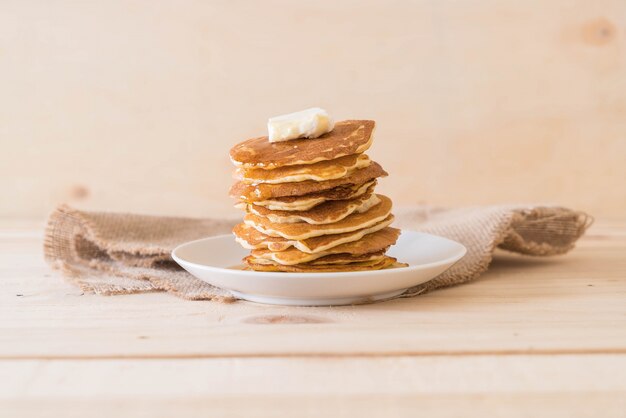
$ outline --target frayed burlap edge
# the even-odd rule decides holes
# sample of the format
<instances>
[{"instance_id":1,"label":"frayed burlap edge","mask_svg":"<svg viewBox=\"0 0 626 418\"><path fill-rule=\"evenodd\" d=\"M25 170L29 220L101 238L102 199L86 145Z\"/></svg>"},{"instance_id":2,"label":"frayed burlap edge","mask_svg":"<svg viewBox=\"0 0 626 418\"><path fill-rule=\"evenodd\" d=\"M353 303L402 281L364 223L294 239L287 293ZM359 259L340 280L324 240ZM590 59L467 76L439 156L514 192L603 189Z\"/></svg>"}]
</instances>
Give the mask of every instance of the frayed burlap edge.
<instances>
[{"instance_id":1,"label":"frayed burlap edge","mask_svg":"<svg viewBox=\"0 0 626 418\"><path fill-rule=\"evenodd\" d=\"M235 300L230 293L201 281L174 265L169 255L174 244L226 232L234 222L225 220L155 217L137 215L79 211L67 206L61 206L50 215L46 229L44 244L44 258L70 282L85 291L103 295L113 295L163 291L167 291L185 299L230 302ZM398 216L396 225L406 230L416 230L446 237L464 244L468 251L465 257L447 271L427 283L412 288L399 297L411 297L440 288L468 282L475 279L487 269L491 262L496 248L529 255L544 256L563 254L572 249L576 241L592 223L592 218L585 213L557 207L493 206L489 207L448 210L419 207ZM161 234L151 238L141 235L130 241L134 227L141 224L137 231L151 231L166 227ZM108 237L104 238L99 230L106 230ZM124 220L123 227L118 224L120 219Z\"/></svg>"},{"instance_id":2,"label":"frayed burlap edge","mask_svg":"<svg viewBox=\"0 0 626 418\"><path fill-rule=\"evenodd\" d=\"M237 300L229 292L215 287L195 278L180 268L166 264L159 268L154 266L160 262L172 262L169 248L153 246L144 251L133 249L126 254L117 246L112 246L98 234L98 228L84 212L62 205L50 215L45 229L44 248L44 258L54 269L58 270L67 281L79 287L82 291L102 295L114 295L166 291L189 300L210 300L227 303ZM228 221L198 221L199 226L213 223L220 227L226 224L227 228L231 227ZM212 235L210 226L205 232L199 231L200 236ZM162 218L166 222L177 222L178 218ZM83 254L77 250L82 246ZM111 214L111 216L125 216L118 214ZM137 256L129 263L133 255Z\"/></svg>"},{"instance_id":3,"label":"frayed burlap edge","mask_svg":"<svg viewBox=\"0 0 626 418\"><path fill-rule=\"evenodd\" d=\"M594 222L593 217L583 212L560 207L530 207L497 206L488 208L474 208L458 210L456 214L444 210L440 212L434 210L436 216L431 216L422 209L417 210L418 222L408 213L408 223L413 223L413 229L446 237L463 243L468 251L464 258L433 280L409 289L399 297L412 297L437 289L465 283L474 280L487 270L492 261L496 248L530 256L551 256L564 254L574 248L576 242ZM454 216L461 220L471 217L473 211L482 215L485 219L455 223ZM442 220L450 215L452 219Z\"/></svg>"}]
</instances>

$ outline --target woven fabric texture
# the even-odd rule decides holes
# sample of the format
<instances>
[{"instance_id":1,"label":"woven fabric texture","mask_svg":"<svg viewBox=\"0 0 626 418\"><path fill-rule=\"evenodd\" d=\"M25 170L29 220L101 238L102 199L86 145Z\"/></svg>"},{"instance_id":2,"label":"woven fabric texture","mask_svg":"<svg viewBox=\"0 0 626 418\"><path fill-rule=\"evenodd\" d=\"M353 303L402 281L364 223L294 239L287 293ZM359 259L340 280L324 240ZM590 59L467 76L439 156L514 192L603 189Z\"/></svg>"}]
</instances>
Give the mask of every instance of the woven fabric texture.
<instances>
[{"instance_id":1,"label":"woven fabric texture","mask_svg":"<svg viewBox=\"0 0 626 418\"><path fill-rule=\"evenodd\" d=\"M80 211L67 206L60 206L50 215L45 233L44 252L46 260L65 277L84 291L107 295L162 291L167 291L186 299L232 302L236 299L227 291L212 286L195 278L177 266L170 256L172 249L181 243L214 235L229 233L235 220L178 218L116 213ZM465 257L443 274L424 284L410 289L399 297L411 297L442 287L464 283L473 280L487 269L497 248L528 255L547 256L563 254L572 249L591 222L591 217L581 212L559 207L517 206L492 206L455 209L438 209L426 207L409 208L399 212L394 225L403 229L421 231L449 238L465 245L468 251Z\"/></svg>"}]
</instances>

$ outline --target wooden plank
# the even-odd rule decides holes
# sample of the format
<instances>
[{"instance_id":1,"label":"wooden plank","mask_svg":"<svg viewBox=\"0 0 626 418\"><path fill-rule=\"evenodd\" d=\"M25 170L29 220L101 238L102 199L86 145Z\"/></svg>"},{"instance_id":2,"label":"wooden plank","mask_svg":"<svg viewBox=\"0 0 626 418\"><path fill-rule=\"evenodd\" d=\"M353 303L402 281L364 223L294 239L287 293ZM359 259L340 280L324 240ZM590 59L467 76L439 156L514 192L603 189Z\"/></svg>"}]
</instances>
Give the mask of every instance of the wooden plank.
<instances>
[{"instance_id":1,"label":"wooden plank","mask_svg":"<svg viewBox=\"0 0 626 418\"><path fill-rule=\"evenodd\" d=\"M597 226L571 255L556 258L536 259L501 254L484 277L472 284L439 291L421 297L371 305L327 308L295 308L266 306L247 303L224 304L185 301L166 294L152 294L105 297L86 295L53 275L41 259L41 241L33 229L0 233L0 276L5 290L0 295L0 358L165 358L279 356L377 356L499 353L503 354L548 353L626 353L626 288L625 227L611 227L618 233L606 234Z\"/></svg>"},{"instance_id":2,"label":"wooden plank","mask_svg":"<svg viewBox=\"0 0 626 418\"><path fill-rule=\"evenodd\" d=\"M189 397L182 400L166 397L109 399L98 397L91 399L49 399L30 401L8 401L0 403L3 411L12 418L83 418L87 416L92 418L131 417L169 418L173 417L204 418L208 415L229 418L249 417L258 418L316 418L322 416L330 416L339 418L356 417L406 417L425 416L437 418L484 417L526 418L540 416L555 418L624 418L624 392L614 393L567 393L551 392L543 394L477 394L473 395L455 394L442 396L434 395L371 395L285 396L207 397Z\"/></svg>"},{"instance_id":3,"label":"wooden plank","mask_svg":"<svg viewBox=\"0 0 626 418\"><path fill-rule=\"evenodd\" d=\"M563 417L622 417L626 403L626 355L571 355L567 356L503 356L362 358L348 359L234 359L155 360L27 361L0 361L0 409L12 417L51 416L63 412L62 416L200 416L209 412L225 416L319 416L324 413L334 416L368 416L386 413L390 416L415 416L416 412L430 416L493 416L524 417L537 415Z\"/></svg>"},{"instance_id":4,"label":"wooden plank","mask_svg":"<svg viewBox=\"0 0 626 418\"><path fill-rule=\"evenodd\" d=\"M10 204L0 205L0 215L42 216L59 201L95 208L201 216L233 213L226 180L232 168L227 153L233 143L263 134L267 117L319 104L338 118L372 118L378 121L377 137L371 155L391 172L380 186L400 205L425 201L447 205L483 204L508 201L557 202L604 216L623 216L626 206L625 121L626 75L626 3L622 0L475 0L469 1L431 0L388 2L382 0L221 2L151 0L150 7L130 7L127 1L79 2L60 0L33 5L28 1L3 2L0 17L0 93L0 189ZM304 66L281 65L304 45Z\"/></svg>"}]
</instances>

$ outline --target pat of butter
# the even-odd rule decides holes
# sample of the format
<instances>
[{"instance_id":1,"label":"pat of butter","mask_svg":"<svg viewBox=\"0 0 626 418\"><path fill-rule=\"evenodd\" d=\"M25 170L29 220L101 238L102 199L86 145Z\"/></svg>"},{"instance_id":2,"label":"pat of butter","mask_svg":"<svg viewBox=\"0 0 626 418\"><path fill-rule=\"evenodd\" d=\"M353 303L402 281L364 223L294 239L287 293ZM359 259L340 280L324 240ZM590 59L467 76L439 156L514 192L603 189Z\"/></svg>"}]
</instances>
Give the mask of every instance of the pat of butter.
<instances>
[{"instance_id":1,"label":"pat of butter","mask_svg":"<svg viewBox=\"0 0 626 418\"><path fill-rule=\"evenodd\" d=\"M316 138L330 131L334 128L334 123L326 111L320 108L312 108L289 114L273 117L268 120L268 134L270 142L277 142L300 138Z\"/></svg>"}]
</instances>

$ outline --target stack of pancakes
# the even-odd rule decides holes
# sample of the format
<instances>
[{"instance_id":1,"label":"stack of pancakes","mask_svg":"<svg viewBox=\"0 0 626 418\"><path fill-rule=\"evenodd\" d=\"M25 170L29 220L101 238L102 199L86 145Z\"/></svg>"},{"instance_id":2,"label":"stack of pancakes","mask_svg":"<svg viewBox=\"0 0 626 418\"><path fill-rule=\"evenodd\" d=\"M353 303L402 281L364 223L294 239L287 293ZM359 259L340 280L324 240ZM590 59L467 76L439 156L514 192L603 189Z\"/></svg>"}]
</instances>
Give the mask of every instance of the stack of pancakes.
<instances>
[{"instance_id":1,"label":"stack of pancakes","mask_svg":"<svg viewBox=\"0 0 626 418\"><path fill-rule=\"evenodd\" d=\"M378 178L388 175L383 168L363 153L370 147L375 123L368 120L347 120L335 124L334 130L316 139L299 139L270 143L267 136L250 139L235 146L230 151L231 160L237 167L236 174L237 182L232 186L230 195L237 200L237 206L246 212L243 223L236 225L233 231L237 241L252 252L243 260L249 269L260 271L317 272L370 270L386 268L397 264L395 259L384 254L388 248L395 243L401 231L389 226L395 218L391 215L392 202L388 197L373 193Z\"/></svg>"}]
</instances>

